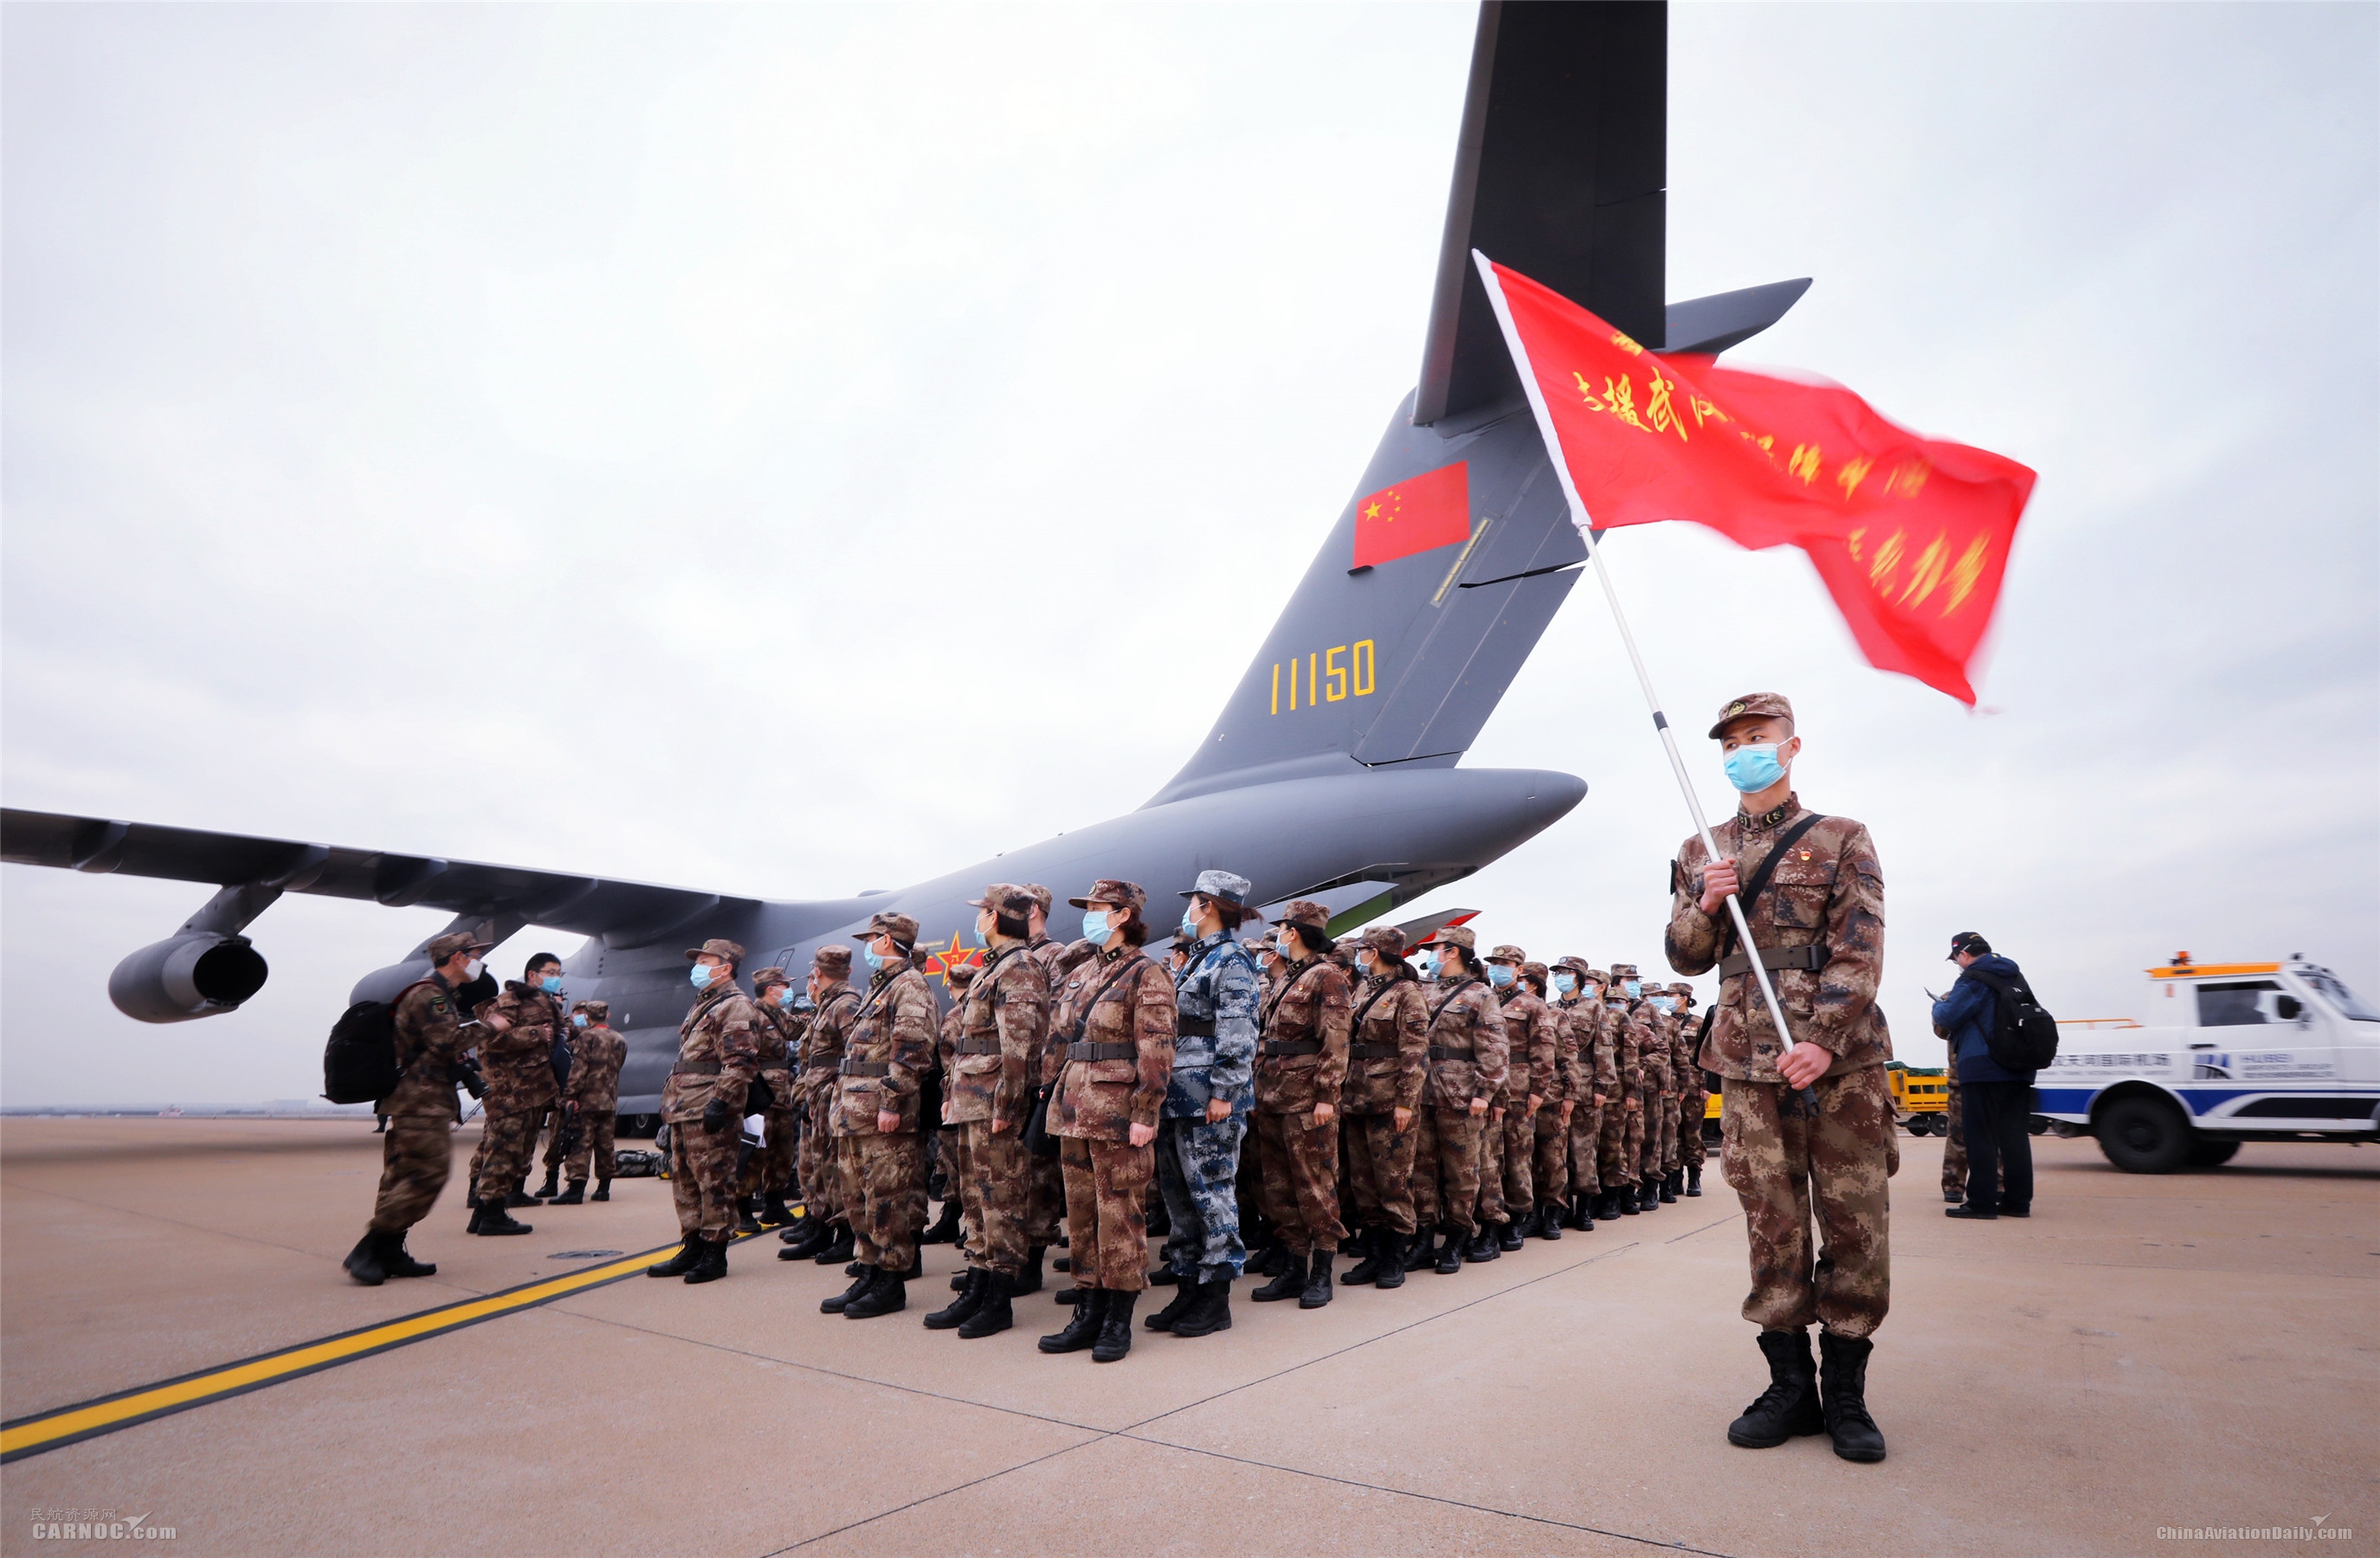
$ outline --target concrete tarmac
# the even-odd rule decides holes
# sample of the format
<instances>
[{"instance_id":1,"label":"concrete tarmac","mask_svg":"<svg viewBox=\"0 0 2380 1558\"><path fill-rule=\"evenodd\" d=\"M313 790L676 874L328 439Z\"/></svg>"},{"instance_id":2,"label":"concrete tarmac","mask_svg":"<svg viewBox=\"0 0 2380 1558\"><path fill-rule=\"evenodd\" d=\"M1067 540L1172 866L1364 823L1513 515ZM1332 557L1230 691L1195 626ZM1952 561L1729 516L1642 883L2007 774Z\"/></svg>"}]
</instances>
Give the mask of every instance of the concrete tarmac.
<instances>
[{"instance_id":1,"label":"concrete tarmac","mask_svg":"<svg viewBox=\"0 0 2380 1558\"><path fill-rule=\"evenodd\" d=\"M1938 1141L1903 1137L1894 1199L1894 1303L1872 1364L1868 1398L1891 1447L1881 1466L1839 1462L1820 1437L1758 1453L1730 1447L1723 1427L1766 1383L1741 1303L1747 1285L1741 1215L1713 1163L1704 1196L1390 1292L1345 1288L1321 1311L1233 1299L1234 1329L1191 1342L1143 1333L1120 1364L1034 1350L1068 1313L1046 1294L1019 1300L1016 1330L969 1343L918 1324L947 1298L952 1248L933 1247L906 1313L857 1322L818 1313L840 1270L776 1262L773 1238L736 1247L729 1280L699 1287L638 1277L22 1459L0 1469L0 1553L118 1550L122 1542L35 1538L39 1521L143 1514L172 1553L1637 1553L1653 1545L1720 1554L2145 1553L2232 1546L2267 1552L2380 1544L2380 1155L2338 1145L2250 1145L2226 1168L2155 1178L2119 1174L2087 1142L2036 1139L2039 1196L2031 1220L1964 1225L1941 1217ZM666 1182L619 1180L611 1204L523 1211L531 1237L469 1238L459 1185L477 1129L455 1134L457 1178L410 1245L438 1276L361 1288L339 1268L368 1214L380 1153L368 1122L11 1118L0 1127L0 1411L12 1419L531 1281L676 1240ZM2319 1540L2175 1541L2161 1528L2326 1529Z\"/></svg>"}]
</instances>

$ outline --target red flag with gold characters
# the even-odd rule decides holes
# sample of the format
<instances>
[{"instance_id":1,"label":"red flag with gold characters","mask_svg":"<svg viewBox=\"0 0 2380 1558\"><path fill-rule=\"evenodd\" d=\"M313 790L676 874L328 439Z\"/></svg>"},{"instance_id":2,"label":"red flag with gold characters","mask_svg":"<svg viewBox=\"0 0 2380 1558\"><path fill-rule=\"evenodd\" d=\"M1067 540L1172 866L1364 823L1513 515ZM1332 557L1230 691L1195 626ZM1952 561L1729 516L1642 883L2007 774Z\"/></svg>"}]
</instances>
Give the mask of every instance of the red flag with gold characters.
<instances>
[{"instance_id":1,"label":"red flag with gold characters","mask_svg":"<svg viewBox=\"0 0 2380 1558\"><path fill-rule=\"evenodd\" d=\"M1353 566L1366 567L1470 538L1466 463L1455 462L1365 497L1357 502Z\"/></svg>"},{"instance_id":2,"label":"red flag with gold characters","mask_svg":"<svg viewBox=\"0 0 2380 1558\"><path fill-rule=\"evenodd\" d=\"M1659 357L1569 299L1491 261L1511 326L1582 504L1597 530L1682 517L1706 525L1753 550L1794 543L1808 553L1871 665L1914 677L1973 706L1967 668L1992 619L2012 537L2036 477L2029 468L1986 451L1923 437L1888 421L1846 387L1719 367L1710 356Z\"/></svg>"}]
</instances>

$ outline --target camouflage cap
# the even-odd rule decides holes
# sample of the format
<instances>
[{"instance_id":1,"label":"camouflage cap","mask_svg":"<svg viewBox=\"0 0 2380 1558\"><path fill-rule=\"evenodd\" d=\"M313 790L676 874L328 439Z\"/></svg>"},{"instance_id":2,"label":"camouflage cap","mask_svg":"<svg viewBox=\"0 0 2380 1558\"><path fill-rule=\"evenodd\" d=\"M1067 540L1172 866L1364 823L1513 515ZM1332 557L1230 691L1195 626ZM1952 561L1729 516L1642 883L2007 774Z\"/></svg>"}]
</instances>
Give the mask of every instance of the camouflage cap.
<instances>
[{"instance_id":1,"label":"camouflage cap","mask_svg":"<svg viewBox=\"0 0 2380 1558\"><path fill-rule=\"evenodd\" d=\"M1552 967L1557 970L1563 970L1572 972L1584 980L1599 980L1599 975L1582 957L1575 955L1567 955L1558 960Z\"/></svg>"},{"instance_id":2,"label":"camouflage cap","mask_svg":"<svg viewBox=\"0 0 2380 1558\"><path fill-rule=\"evenodd\" d=\"M1533 979L1542 987L1548 982L1549 971L1545 963L1534 961L1524 961L1518 972L1523 978Z\"/></svg>"},{"instance_id":3,"label":"camouflage cap","mask_svg":"<svg viewBox=\"0 0 2380 1558\"><path fill-rule=\"evenodd\" d=\"M1136 912L1145 907L1147 900L1146 891L1136 884L1118 879L1102 879L1096 881L1087 896L1068 900L1075 908L1088 909L1095 904L1125 907Z\"/></svg>"},{"instance_id":4,"label":"camouflage cap","mask_svg":"<svg viewBox=\"0 0 2380 1558\"><path fill-rule=\"evenodd\" d=\"M590 1022L600 1024L607 1021L609 1010L608 1002L601 999L591 999L575 1003L574 1011L583 1013L589 1017Z\"/></svg>"},{"instance_id":5,"label":"camouflage cap","mask_svg":"<svg viewBox=\"0 0 2380 1558\"><path fill-rule=\"evenodd\" d=\"M946 984L954 987L964 986L970 983L979 971L978 966L971 962L946 963L942 972Z\"/></svg>"},{"instance_id":6,"label":"camouflage cap","mask_svg":"<svg viewBox=\"0 0 2380 1558\"><path fill-rule=\"evenodd\" d=\"M1394 925L1380 924L1368 927L1363 931L1359 943L1360 947L1391 960L1402 959L1406 948L1406 939L1402 931Z\"/></svg>"},{"instance_id":7,"label":"camouflage cap","mask_svg":"<svg viewBox=\"0 0 2380 1558\"><path fill-rule=\"evenodd\" d=\"M1521 964L1526 962L1526 955L1521 948L1509 944L1498 944L1486 955L1488 961L1500 961Z\"/></svg>"},{"instance_id":8,"label":"camouflage cap","mask_svg":"<svg viewBox=\"0 0 2380 1558\"><path fill-rule=\"evenodd\" d=\"M746 949L735 941L720 938L713 938L705 941L700 948L687 949L685 954L686 960L693 962L707 954L740 967Z\"/></svg>"},{"instance_id":9,"label":"camouflage cap","mask_svg":"<svg viewBox=\"0 0 2380 1558\"><path fill-rule=\"evenodd\" d=\"M1694 998L1694 991L1691 984L1682 982L1675 982L1667 986L1669 993L1684 998L1690 1001Z\"/></svg>"},{"instance_id":10,"label":"camouflage cap","mask_svg":"<svg viewBox=\"0 0 2380 1558\"><path fill-rule=\"evenodd\" d=\"M1638 978L1638 971L1633 963L1615 962L1609 966L1609 978L1612 982Z\"/></svg>"},{"instance_id":11,"label":"camouflage cap","mask_svg":"<svg viewBox=\"0 0 2380 1558\"><path fill-rule=\"evenodd\" d=\"M475 954L492 950L494 944L480 940L469 932L455 931L432 938L424 949L433 966L447 960L459 951L468 950Z\"/></svg>"},{"instance_id":12,"label":"camouflage cap","mask_svg":"<svg viewBox=\"0 0 2380 1558\"><path fill-rule=\"evenodd\" d=\"M1328 907L1317 901L1301 900L1289 902L1282 911L1278 924L1292 924L1315 930L1327 936L1330 914Z\"/></svg>"},{"instance_id":13,"label":"camouflage cap","mask_svg":"<svg viewBox=\"0 0 2380 1558\"><path fill-rule=\"evenodd\" d=\"M1186 898L1202 895L1237 906L1245 904L1246 895L1252 888L1252 884L1248 879L1220 869L1208 869L1199 873L1193 888L1184 891L1180 896Z\"/></svg>"},{"instance_id":14,"label":"camouflage cap","mask_svg":"<svg viewBox=\"0 0 2380 1558\"><path fill-rule=\"evenodd\" d=\"M1467 954L1475 952L1476 944L1475 934L1467 926L1451 925L1439 928L1423 945L1451 945L1460 948Z\"/></svg>"},{"instance_id":15,"label":"camouflage cap","mask_svg":"<svg viewBox=\"0 0 2380 1558\"><path fill-rule=\"evenodd\" d=\"M1790 722L1794 716L1789 700L1781 694L1762 692L1744 694L1730 701L1720 711L1717 720L1708 732L1709 739L1719 739L1726 728L1736 720L1756 718L1780 718Z\"/></svg>"},{"instance_id":16,"label":"camouflage cap","mask_svg":"<svg viewBox=\"0 0 2380 1558\"><path fill-rule=\"evenodd\" d=\"M754 972L750 977L753 989L756 993L771 984L790 985L792 982L783 967L772 965Z\"/></svg>"},{"instance_id":17,"label":"camouflage cap","mask_svg":"<svg viewBox=\"0 0 2380 1558\"><path fill-rule=\"evenodd\" d=\"M1036 900L1027 890L1012 884L995 883L988 886L981 900L969 900L969 906L1021 921L1028 919L1036 905Z\"/></svg>"},{"instance_id":18,"label":"camouflage cap","mask_svg":"<svg viewBox=\"0 0 2380 1558\"><path fill-rule=\"evenodd\" d=\"M915 919L905 914L880 912L872 915L868 926L861 934L861 940L872 940L882 936L890 936L903 949L914 948L919 926Z\"/></svg>"},{"instance_id":19,"label":"camouflage cap","mask_svg":"<svg viewBox=\"0 0 2380 1558\"><path fill-rule=\"evenodd\" d=\"M1050 911L1053 901L1053 896L1050 888L1039 884L1024 884L1020 889L1028 896L1045 915Z\"/></svg>"},{"instance_id":20,"label":"camouflage cap","mask_svg":"<svg viewBox=\"0 0 2380 1558\"><path fill-rule=\"evenodd\" d=\"M813 954L813 970L831 978L841 979L848 976L855 953L851 947L839 944L831 944L819 948Z\"/></svg>"}]
</instances>

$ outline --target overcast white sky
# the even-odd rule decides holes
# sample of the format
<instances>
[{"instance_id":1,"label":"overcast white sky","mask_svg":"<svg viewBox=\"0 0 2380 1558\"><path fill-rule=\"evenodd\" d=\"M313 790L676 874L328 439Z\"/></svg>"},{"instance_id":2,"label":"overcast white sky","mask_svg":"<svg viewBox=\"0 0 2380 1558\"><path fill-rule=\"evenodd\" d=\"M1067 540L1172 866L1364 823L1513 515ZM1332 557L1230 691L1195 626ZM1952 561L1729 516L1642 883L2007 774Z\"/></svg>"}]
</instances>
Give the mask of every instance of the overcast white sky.
<instances>
[{"instance_id":1,"label":"overcast white sky","mask_svg":"<svg viewBox=\"0 0 2380 1558\"><path fill-rule=\"evenodd\" d=\"M1138 805L1196 743L1342 504L1417 364L1474 22L1471 6L8 6L5 14L3 787L9 804L804 898L898 885ZM2140 1014L2143 967L2183 947L2205 959L2309 954L2380 990L2380 99L2374 6L1679 6L1670 22L1670 296L1811 274L1815 288L1741 359L1826 372L1900 420L2037 467L1982 690L1989 717L1864 665L1798 553L1750 554L1682 524L1616 537L1609 556L1680 725L1747 689L1786 689L1803 714L1804 800L1870 823L1889 879L1888 1012L1905 1058L1939 1063L1923 1012L1950 932L1975 927L2022 961L2061 1016ZM205 888L0 868L0 1097L11 1105L309 1097L346 988L443 917L292 897L252 927L274 978L239 1014L160 1029L122 1019L104 997L114 961L177 925ZM1665 865L1687 823L1596 591L1577 590L1466 760L1579 773L1588 800L1530 846L1429 901L1483 907L1482 933L1542 952L1658 964ZM1165 684L1087 730L1075 693L1123 628ZM1027 719L969 706L987 675L1021 661L1050 694ZM1731 800L1706 743L1692 742L1707 805Z\"/></svg>"}]
</instances>

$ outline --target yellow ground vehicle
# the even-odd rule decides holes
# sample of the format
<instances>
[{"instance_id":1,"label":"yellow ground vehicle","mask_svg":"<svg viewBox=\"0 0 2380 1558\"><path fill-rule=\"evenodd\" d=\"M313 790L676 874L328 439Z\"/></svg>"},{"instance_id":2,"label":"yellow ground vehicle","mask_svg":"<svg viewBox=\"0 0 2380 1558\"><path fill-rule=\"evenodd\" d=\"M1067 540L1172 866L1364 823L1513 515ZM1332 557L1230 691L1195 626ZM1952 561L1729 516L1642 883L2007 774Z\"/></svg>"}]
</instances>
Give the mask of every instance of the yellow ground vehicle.
<instances>
[{"instance_id":1,"label":"yellow ground vehicle","mask_svg":"<svg viewBox=\"0 0 2380 1558\"><path fill-rule=\"evenodd\" d=\"M1888 1063L1888 1077L1898 1121L1916 1136L1949 1134L1949 1083L1944 1069L1912 1069L1896 1061Z\"/></svg>"}]
</instances>

